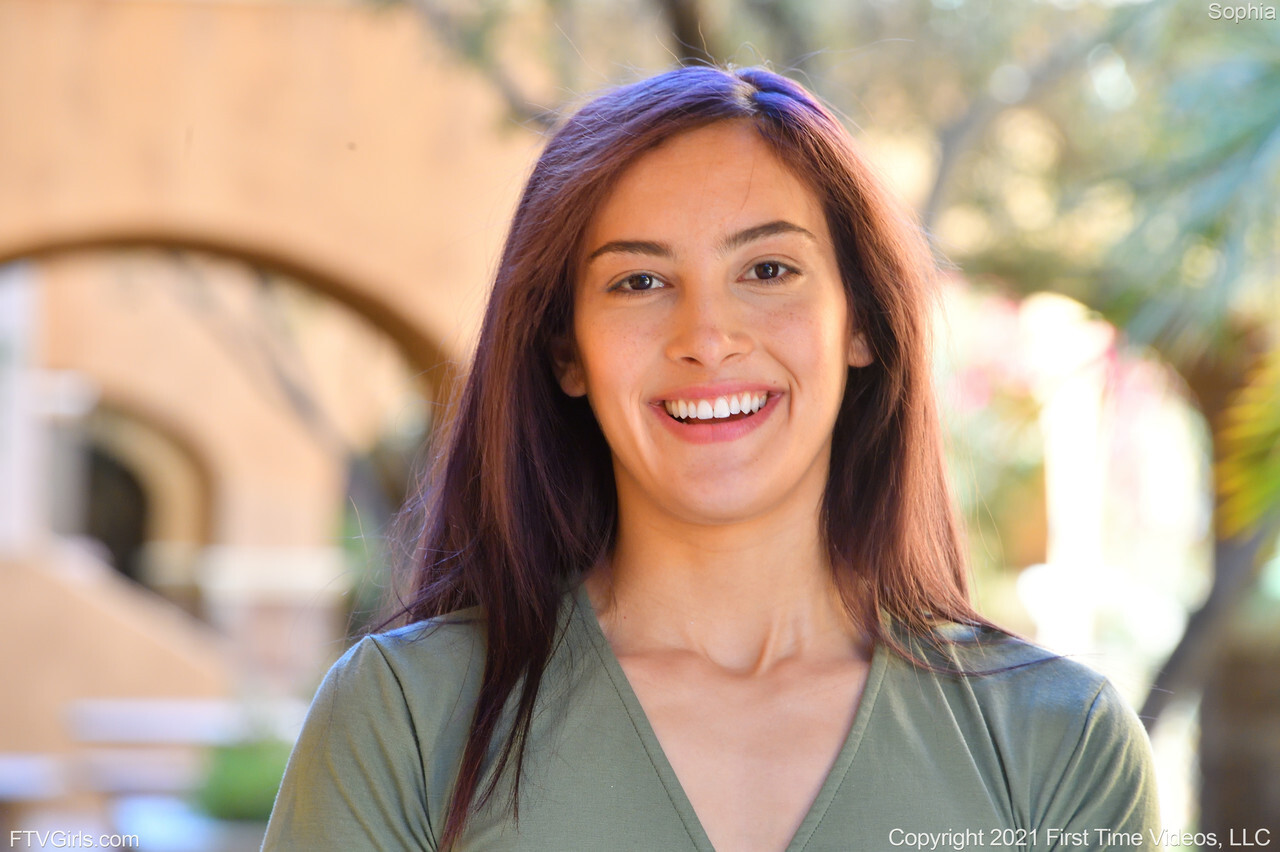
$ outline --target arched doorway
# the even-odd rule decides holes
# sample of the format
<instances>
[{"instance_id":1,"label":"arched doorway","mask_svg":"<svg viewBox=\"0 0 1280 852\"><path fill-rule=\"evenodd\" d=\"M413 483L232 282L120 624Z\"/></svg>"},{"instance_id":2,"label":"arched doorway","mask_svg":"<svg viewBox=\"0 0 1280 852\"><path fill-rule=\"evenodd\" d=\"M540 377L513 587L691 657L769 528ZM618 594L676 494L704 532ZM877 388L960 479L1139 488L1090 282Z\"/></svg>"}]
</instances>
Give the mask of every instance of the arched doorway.
<instances>
[{"instance_id":1,"label":"arched doorway","mask_svg":"<svg viewBox=\"0 0 1280 852\"><path fill-rule=\"evenodd\" d=\"M402 495L382 489L366 459L398 448L404 458L422 441L435 401L424 378L433 371L411 363L396 339L307 282L240 258L167 247L48 252L30 262L41 291L41 367L80 377L99 401L79 429L84 438L77 467L89 473L78 491L53 495L55 503L85 505L83 532L104 541L123 573L155 590L167 590L236 639L246 665L265 672L271 689L304 686L333 655L345 625L352 576L380 568L372 547ZM209 480L205 520L184 523L205 528L202 535L165 533L183 501L171 485L174 452L162 433L178 435ZM174 584L173 556L178 545L201 549L186 584ZM353 512L360 518L354 534L344 518ZM407 482L403 469L389 479ZM167 424L159 433L146 422Z\"/></svg>"}]
</instances>

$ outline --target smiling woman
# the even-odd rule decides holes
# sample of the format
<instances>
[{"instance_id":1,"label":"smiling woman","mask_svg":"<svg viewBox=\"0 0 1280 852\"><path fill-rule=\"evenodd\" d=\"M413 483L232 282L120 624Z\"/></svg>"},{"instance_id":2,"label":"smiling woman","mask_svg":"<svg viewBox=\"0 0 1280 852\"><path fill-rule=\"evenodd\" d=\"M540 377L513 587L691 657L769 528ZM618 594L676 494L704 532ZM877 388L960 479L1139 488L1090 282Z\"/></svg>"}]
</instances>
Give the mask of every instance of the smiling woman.
<instances>
[{"instance_id":1,"label":"smiling woman","mask_svg":"<svg viewBox=\"0 0 1280 852\"><path fill-rule=\"evenodd\" d=\"M621 176L587 228L574 294L573 333L559 353L558 371L562 388L571 396L585 396L610 448L622 523L692 525L696 541L715 533L706 525L765 518L781 531L803 530L819 545L813 514L825 487L833 431L849 368L870 363L864 335L853 331L834 248L818 198L780 162L748 122L729 121L690 131L641 156ZM742 583L744 570L735 567L731 580ZM692 574L709 576L706 566Z\"/></svg>"},{"instance_id":2,"label":"smiling woman","mask_svg":"<svg viewBox=\"0 0 1280 852\"><path fill-rule=\"evenodd\" d=\"M801 87L768 71L684 68L601 95L564 123L538 161L512 224L472 368L423 493L411 593L396 615L406 626L364 639L335 665L316 697L276 804L264 849L597 850L886 850L900 837L943 836L990 848L1050 849L1083 832L1094 849L1157 827L1149 755L1141 725L1099 675L999 632L969 606L957 522L948 497L930 381L927 324L932 266L921 236L878 187L841 125Z\"/></svg>"}]
</instances>

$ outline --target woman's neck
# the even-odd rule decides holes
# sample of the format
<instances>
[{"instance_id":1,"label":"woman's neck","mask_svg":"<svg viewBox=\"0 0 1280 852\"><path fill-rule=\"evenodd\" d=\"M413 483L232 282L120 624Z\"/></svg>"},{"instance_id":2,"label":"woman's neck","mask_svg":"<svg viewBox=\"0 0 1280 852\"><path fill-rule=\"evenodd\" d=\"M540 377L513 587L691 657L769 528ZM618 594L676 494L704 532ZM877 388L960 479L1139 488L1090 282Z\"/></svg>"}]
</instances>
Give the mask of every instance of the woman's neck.
<instances>
[{"instance_id":1,"label":"woman's neck","mask_svg":"<svg viewBox=\"0 0 1280 852\"><path fill-rule=\"evenodd\" d=\"M670 652L691 652L722 668L745 674L766 672L777 663L798 658L840 658L865 652L865 642L846 612L834 583L816 506L811 511L782 513L738 524L701 525L684 523L653 513L620 511L618 540L611 558L588 576L587 589L617 655Z\"/></svg>"}]
</instances>

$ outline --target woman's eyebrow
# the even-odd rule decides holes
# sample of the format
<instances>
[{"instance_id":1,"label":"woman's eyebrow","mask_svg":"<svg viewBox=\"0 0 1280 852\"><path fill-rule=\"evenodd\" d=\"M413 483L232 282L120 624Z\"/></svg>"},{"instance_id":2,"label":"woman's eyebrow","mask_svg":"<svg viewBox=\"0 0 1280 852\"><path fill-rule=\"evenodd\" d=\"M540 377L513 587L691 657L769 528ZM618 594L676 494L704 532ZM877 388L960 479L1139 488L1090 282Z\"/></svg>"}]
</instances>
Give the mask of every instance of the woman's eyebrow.
<instances>
[{"instance_id":1,"label":"woman's eyebrow","mask_svg":"<svg viewBox=\"0 0 1280 852\"><path fill-rule=\"evenodd\" d=\"M783 220L777 220L742 230L728 236L719 243L718 249L722 255L755 240L779 234L791 233L798 234L816 242L817 238L812 232L796 224Z\"/></svg>"},{"instance_id":2,"label":"woman's eyebrow","mask_svg":"<svg viewBox=\"0 0 1280 852\"><path fill-rule=\"evenodd\" d=\"M667 258L674 257L674 252L668 244L654 241L630 240L617 240L608 242L594 250L587 259L589 262L604 254L611 253L652 255Z\"/></svg>"},{"instance_id":3,"label":"woman's eyebrow","mask_svg":"<svg viewBox=\"0 0 1280 852\"><path fill-rule=\"evenodd\" d=\"M755 240L783 233L794 233L815 241L817 239L812 232L796 224L783 220L776 220L731 234L720 241L717 247L719 253L724 254ZM647 255L668 258L674 257L674 251L667 243L643 240L615 240L601 245L587 257L588 263L603 255L610 253Z\"/></svg>"}]
</instances>

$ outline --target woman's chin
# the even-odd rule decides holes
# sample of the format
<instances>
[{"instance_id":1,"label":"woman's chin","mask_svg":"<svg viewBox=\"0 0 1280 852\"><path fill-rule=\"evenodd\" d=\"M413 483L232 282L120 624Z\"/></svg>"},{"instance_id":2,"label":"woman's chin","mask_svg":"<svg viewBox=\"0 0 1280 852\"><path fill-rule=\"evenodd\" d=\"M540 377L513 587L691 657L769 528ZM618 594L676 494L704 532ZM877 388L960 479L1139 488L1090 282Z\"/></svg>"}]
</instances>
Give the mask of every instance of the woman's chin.
<instances>
[{"instance_id":1,"label":"woman's chin","mask_svg":"<svg viewBox=\"0 0 1280 852\"><path fill-rule=\"evenodd\" d=\"M723 526L749 523L785 509L784 503L778 500L778 493L759 490L752 491L741 488L718 487L711 489L702 488L692 493L673 495L666 501L668 513L684 522L692 525Z\"/></svg>"},{"instance_id":2,"label":"woman's chin","mask_svg":"<svg viewBox=\"0 0 1280 852\"><path fill-rule=\"evenodd\" d=\"M829 461L828 453L809 460L783 459L756 459L748 465L718 463L678 468L671 466L648 470L642 478L630 476L621 464L615 467L619 506L624 514L650 514L656 523L672 522L678 525L717 526L744 524L772 517L814 518L823 498Z\"/></svg>"}]
</instances>

